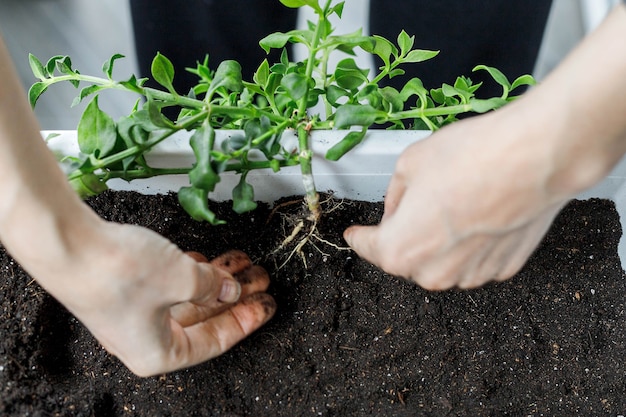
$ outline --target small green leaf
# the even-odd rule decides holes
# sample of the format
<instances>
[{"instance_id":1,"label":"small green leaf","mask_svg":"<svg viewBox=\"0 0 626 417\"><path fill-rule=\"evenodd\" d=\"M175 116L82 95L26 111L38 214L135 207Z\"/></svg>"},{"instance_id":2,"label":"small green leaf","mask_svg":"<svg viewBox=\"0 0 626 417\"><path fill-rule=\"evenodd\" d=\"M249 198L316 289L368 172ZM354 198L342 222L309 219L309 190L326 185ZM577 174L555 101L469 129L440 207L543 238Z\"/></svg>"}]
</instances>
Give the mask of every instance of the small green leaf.
<instances>
[{"instance_id":1,"label":"small green leaf","mask_svg":"<svg viewBox=\"0 0 626 417\"><path fill-rule=\"evenodd\" d=\"M34 76L39 79L43 81L49 77L49 75L43 65L35 55L29 53L29 62L31 70Z\"/></svg>"},{"instance_id":2,"label":"small green leaf","mask_svg":"<svg viewBox=\"0 0 626 417\"><path fill-rule=\"evenodd\" d=\"M401 56L405 56L412 48L414 43L415 37L413 36L409 36L403 29L398 36L397 41L400 48L401 54Z\"/></svg>"},{"instance_id":3,"label":"small green leaf","mask_svg":"<svg viewBox=\"0 0 626 417\"><path fill-rule=\"evenodd\" d=\"M536 85L536 81L533 76L526 74L515 79L511 85L511 91L521 86L531 86Z\"/></svg>"},{"instance_id":4,"label":"small green leaf","mask_svg":"<svg viewBox=\"0 0 626 417\"><path fill-rule=\"evenodd\" d=\"M376 41L370 36L362 36L362 29L359 29L351 33L335 36L329 36L323 44L324 47L336 46L339 49L344 52L350 53L354 56L353 48L358 46L364 49L374 49Z\"/></svg>"},{"instance_id":5,"label":"small green leaf","mask_svg":"<svg viewBox=\"0 0 626 417\"><path fill-rule=\"evenodd\" d=\"M68 56L64 56L56 61L56 69L63 74L70 75L74 75L76 72L72 69L72 65L71 58Z\"/></svg>"},{"instance_id":6,"label":"small green leaf","mask_svg":"<svg viewBox=\"0 0 626 417\"><path fill-rule=\"evenodd\" d=\"M65 57L62 55L57 55L52 57L47 61L45 68L47 73L47 74L51 76L54 72L57 67L57 60L61 60Z\"/></svg>"},{"instance_id":7,"label":"small green leaf","mask_svg":"<svg viewBox=\"0 0 626 417\"><path fill-rule=\"evenodd\" d=\"M282 78L281 84L285 89L287 93L292 99L296 101L302 98L307 93L308 87L308 80L304 74L296 73L291 73Z\"/></svg>"},{"instance_id":8,"label":"small green leaf","mask_svg":"<svg viewBox=\"0 0 626 417\"><path fill-rule=\"evenodd\" d=\"M341 1L331 8L330 13L330 14L334 13L341 19L343 12L344 7L345 5L345 1Z\"/></svg>"},{"instance_id":9,"label":"small green leaf","mask_svg":"<svg viewBox=\"0 0 626 417\"><path fill-rule=\"evenodd\" d=\"M385 113L378 110L368 105L343 105L337 109L335 114L334 125L337 129L347 128L353 126L364 126L366 127L372 125L380 117L384 117Z\"/></svg>"},{"instance_id":10,"label":"small green leaf","mask_svg":"<svg viewBox=\"0 0 626 417\"><path fill-rule=\"evenodd\" d=\"M411 50L402 60L403 63L417 63L429 60L433 58L439 54L439 51L429 50Z\"/></svg>"},{"instance_id":11,"label":"small green leaf","mask_svg":"<svg viewBox=\"0 0 626 417\"><path fill-rule=\"evenodd\" d=\"M367 129L363 129L360 131L352 131L347 134L341 141L331 147L327 152L325 156L326 159L332 161L337 161L361 142L365 136Z\"/></svg>"},{"instance_id":12,"label":"small green leaf","mask_svg":"<svg viewBox=\"0 0 626 417\"><path fill-rule=\"evenodd\" d=\"M224 88L228 91L239 92L243 91L243 84L242 79L241 66L237 61L231 60L226 60L220 63L215 73L209 89L209 95L210 95L220 88Z\"/></svg>"},{"instance_id":13,"label":"small green leaf","mask_svg":"<svg viewBox=\"0 0 626 417\"><path fill-rule=\"evenodd\" d=\"M423 108L427 100L426 99L428 92L424 87L422 81L418 78L412 78L405 84L400 93L402 100L406 102L411 96L416 95L420 98L420 102Z\"/></svg>"},{"instance_id":14,"label":"small green leaf","mask_svg":"<svg viewBox=\"0 0 626 417\"><path fill-rule=\"evenodd\" d=\"M364 100L373 107L380 110L385 110L382 106L383 98L381 92L377 84L368 84L359 90L358 94L353 98L357 99L351 103L361 102Z\"/></svg>"},{"instance_id":15,"label":"small green leaf","mask_svg":"<svg viewBox=\"0 0 626 417\"><path fill-rule=\"evenodd\" d=\"M89 197L97 195L109 189L105 182L103 182L101 178L94 174L88 173L90 174L84 174L77 178L75 178L69 181L71 186L81 199L85 199Z\"/></svg>"},{"instance_id":16,"label":"small green leaf","mask_svg":"<svg viewBox=\"0 0 626 417\"><path fill-rule=\"evenodd\" d=\"M456 97L460 97L461 103L465 104L468 102L472 95L470 92L464 91L456 88L448 84L444 83L442 86L442 91L445 96L449 98Z\"/></svg>"},{"instance_id":17,"label":"small green leaf","mask_svg":"<svg viewBox=\"0 0 626 417\"><path fill-rule=\"evenodd\" d=\"M377 55L381 58L387 68L390 66L391 61L390 59L392 55L397 55L397 48L390 41L383 37L376 35L373 36L374 44L373 48L371 48L370 44L364 44L360 46L366 51Z\"/></svg>"},{"instance_id":18,"label":"small green leaf","mask_svg":"<svg viewBox=\"0 0 626 417\"><path fill-rule=\"evenodd\" d=\"M40 96L45 92L49 85L43 82L35 82L30 88L28 93L29 99L30 104L32 108L35 108L37 102Z\"/></svg>"},{"instance_id":19,"label":"small green leaf","mask_svg":"<svg viewBox=\"0 0 626 417\"><path fill-rule=\"evenodd\" d=\"M243 81L243 85L245 89L246 89L251 93L262 95L264 95L264 91L260 86L255 83L251 83L249 82Z\"/></svg>"},{"instance_id":20,"label":"small green leaf","mask_svg":"<svg viewBox=\"0 0 626 417\"><path fill-rule=\"evenodd\" d=\"M270 72L270 68L267 59L264 59L260 66L258 68L253 77L254 82L264 88L267 84Z\"/></svg>"},{"instance_id":21,"label":"small green leaf","mask_svg":"<svg viewBox=\"0 0 626 417\"><path fill-rule=\"evenodd\" d=\"M170 129L175 127L174 123L167 118L162 112L162 109L165 105L165 103L156 101L149 92L146 96L147 97L147 101L144 107L147 111L147 114L151 123L155 126L162 128L166 128Z\"/></svg>"},{"instance_id":22,"label":"small green leaf","mask_svg":"<svg viewBox=\"0 0 626 417\"><path fill-rule=\"evenodd\" d=\"M213 168L211 158L211 152L213 148L215 140L215 130L207 123L196 130L190 139L190 146L192 147L196 160L195 164L189 173L190 182L196 188L202 189L210 192L214 190L216 185L220 180L219 174Z\"/></svg>"},{"instance_id":23,"label":"small green leaf","mask_svg":"<svg viewBox=\"0 0 626 417\"><path fill-rule=\"evenodd\" d=\"M109 79L112 79L112 75L114 64L117 59L124 58L124 55L118 54L114 54L110 59L103 64L103 68L102 69Z\"/></svg>"},{"instance_id":24,"label":"small green leaf","mask_svg":"<svg viewBox=\"0 0 626 417\"><path fill-rule=\"evenodd\" d=\"M268 95L273 95L278 87L281 85L282 80L283 76L281 74L271 73L268 79L267 86L266 84L265 90Z\"/></svg>"},{"instance_id":25,"label":"small green leaf","mask_svg":"<svg viewBox=\"0 0 626 417\"><path fill-rule=\"evenodd\" d=\"M480 70L484 70L488 72L495 81L503 87L503 91L502 98L507 98L509 93L511 89L511 85L509 81L505 75L499 70L495 68L484 65L479 65L473 68L473 72Z\"/></svg>"},{"instance_id":26,"label":"small green leaf","mask_svg":"<svg viewBox=\"0 0 626 417\"><path fill-rule=\"evenodd\" d=\"M442 104L445 102L446 96L445 96L442 91L442 87L437 89L431 89L430 91L430 95L433 101L438 104Z\"/></svg>"},{"instance_id":27,"label":"small green leaf","mask_svg":"<svg viewBox=\"0 0 626 417\"><path fill-rule=\"evenodd\" d=\"M257 204L254 200L254 190L252 186L246 182L246 174L248 173L243 173L239 182L237 186L233 189L232 193L233 201L233 210L238 214L240 214L254 210L257 206Z\"/></svg>"},{"instance_id":28,"label":"small green leaf","mask_svg":"<svg viewBox=\"0 0 626 417\"><path fill-rule=\"evenodd\" d=\"M396 76L401 76L405 74L405 70L404 70L400 68L396 68L394 69L388 73L388 76L390 79Z\"/></svg>"},{"instance_id":29,"label":"small green leaf","mask_svg":"<svg viewBox=\"0 0 626 417\"><path fill-rule=\"evenodd\" d=\"M392 112L402 111L404 106L404 102L401 95L394 87L386 86L379 90L383 98L386 102L390 104Z\"/></svg>"},{"instance_id":30,"label":"small green leaf","mask_svg":"<svg viewBox=\"0 0 626 417\"><path fill-rule=\"evenodd\" d=\"M151 72L153 79L168 90L171 94L177 94L173 86L173 81L175 72L174 67L171 61L159 52L155 57L152 62L151 68Z\"/></svg>"},{"instance_id":31,"label":"small green leaf","mask_svg":"<svg viewBox=\"0 0 626 417\"><path fill-rule=\"evenodd\" d=\"M290 33L285 33L277 32L269 35L259 41L259 45L264 49L266 53L269 53L271 49L278 49L282 48L290 41L292 36Z\"/></svg>"},{"instance_id":32,"label":"small green leaf","mask_svg":"<svg viewBox=\"0 0 626 417\"><path fill-rule=\"evenodd\" d=\"M322 10L317 0L280 0L281 3L287 7L292 8L298 8L304 6L309 6L319 13L322 13Z\"/></svg>"},{"instance_id":33,"label":"small green leaf","mask_svg":"<svg viewBox=\"0 0 626 417\"><path fill-rule=\"evenodd\" d=\"M114 149L117 138L117 132L116 125L112 118L100 109L98 105L98 96L95 96L86 108L79 122L77 129L77 138L80 151L86 154L95 154L97 158L102 158Z\"/></svg>"},{"instance_id":34,"label":"small green leaf","mask_svg":"<svg viewBox=\"0 0 626 417\"><path fill-rule=\"evenodd\" d=\"M340 88L341 87L350 90L354 90L368 81L367 77L369 70L360 69L353 58L346 58L338 63L334 75L336 81Z\"/></svg>"},{"instance_id":35,"label":"small green leaf","mask_svg":"<svg viewBox=\"0 0 626 417\"><path fill-rule=\"evenodd\" d=\"M477 113L484 113L504 106L508 102L504 99L495 97L488 99L474 99L470 100L469 104L471 105L473 111Z\"/></svg>"},{"instance_id":36,"label":"small green leaf","mask_svg":"<svg viewBox=\"0 0 626 417\"><path fill-rule=\"evenodd\" d=\"M104 89L104 87L97 85L90 85L90 86L83 88L80 92L79 96L76 97L73 101L70 107L74 107L80 103L85 98Z\"/></svg>"},{"instance_id":37,"label":"small green leaf","mask_svg":"<svg viewBox=\"0 0 626 417\"><path fill-rule=\"evenodd\" d=\"M349 97L349 92L346 90L341 88L334 85L329 85L326 91L326 97L329 103L333 106L337 107L341 103L337 102L344 97Z\"/></svg>"},{"instance_id":38,"label":"small green leaf","mask_svg":"<svg viewBox=\"0 0 626 417\"><path fill-rule=\"evenodd\" d=\"M182 187L178 192L178 198L179 202L186 212L194 219L200 221L204 220L213 225L225 224L224 221L217 219L216 215L208 208L208 192L205 190L192 187Z\"/></svg>"},{"instance_id":39,"label":"small green leaf","mask_svg":"<svg viewBox=\"0 0 626 417\"><path fill-rule=\"evenodd\" d=\"M131 91L138 92L136 93L143 94L142 88L145 83L148 79L146 78L137 79L135 75L133 73L129 79L125 81L121 81L120 84Z\"/></svg>"}]
</instances>

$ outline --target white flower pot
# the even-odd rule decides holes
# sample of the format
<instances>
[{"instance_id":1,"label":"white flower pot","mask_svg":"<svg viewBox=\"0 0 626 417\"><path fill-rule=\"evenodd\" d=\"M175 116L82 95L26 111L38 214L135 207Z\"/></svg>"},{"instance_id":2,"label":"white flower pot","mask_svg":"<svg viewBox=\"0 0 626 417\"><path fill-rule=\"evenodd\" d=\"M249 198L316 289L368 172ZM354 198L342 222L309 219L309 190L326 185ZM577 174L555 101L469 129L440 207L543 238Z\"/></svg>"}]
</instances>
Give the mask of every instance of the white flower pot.
<instances>
[{"instance_id":1,"label":"white flower pot","mask_svg":"<svg viewBox=\"0 0 626 417\"><path fill-rule=\"evenodd\" d=\"M337 162L328 161L323 158L326 151L344 136L345 132L331 131L313 131L312 142L314 154L313 168L316 186L319 191L332 192L336 197L368 201L382 201L398 156L410 144L430 136L430 131L397 131L373 130L368 132L363 142ZM255 190L255 199L266 202L272 202L282 197L303 194L303 189L299 168L295 166L281 169L277 174L268 169L253 171L246 177ZM192 165L195 159L189 144L189 132L180 132L157 146L147 156L148 163L155 167L183 167ZM626 159L623 159L606 178L594 187L580 194L579 199L600 198L609 199L615 202L624 229L626 214ZM132 190L147 194L174 192L190 183L186 175L164 176L127 182L122 180L113 180L108 183L112 190ZM79 153L75 131L44 131L44 137L51 133L60 134L47 142L50 148L65 155L75 155ZM224 173L221 180L211 198L217 201L230 200L232 190L239 180L235 173ZM626 242L622 237L618 250L623 265L626 265ZM237 134L237 131L217 131L216 139L217 143L230 135ZM294 132L286 132L283 141L295 140Z\"/></svg>"},{"instance_id":2,"label":"white flower pot","mask_svg":"<svg viewBox=\"0 0 626 417\"><path fill-rule=\"evenodd\" d=\"M345 136L345 132L333 131L321 131L313 132L312 142L314 155L313 169L317 190L333 192L337 197L370 201L379 201L383 198L398 155L411 143L429 136L430 131L392 131L374 130L369 132L363 142L337 162L329 161L323 158L327 150ZM277 174L268 169L252 171L248 174L247 181L254 187L256 200L267 202L272 202L282 197L304 193L299 166L282 168ZM190 166L196 161L189 143L190 132L179 132L156 146L146 157L149 164L154 167L165 168ZM123 180L113 180L108 183L113 190L134 190L146 194L168 193L189 184L187 175L164 176L127 182ZM78 155L79 151L75 131L45 131L44 137L51 133L61 134L49 140L48 144L51 149L66 155ZM216 201L232 200L231 191L239 180L238 175L230 172L222 173L222 179L210 197ZM239 134L239 131L216 131L216 144L232 135ZM283 143L288 143L296 140L295 133L287 130L283 137Z\"/></svg>"}]
</instances>

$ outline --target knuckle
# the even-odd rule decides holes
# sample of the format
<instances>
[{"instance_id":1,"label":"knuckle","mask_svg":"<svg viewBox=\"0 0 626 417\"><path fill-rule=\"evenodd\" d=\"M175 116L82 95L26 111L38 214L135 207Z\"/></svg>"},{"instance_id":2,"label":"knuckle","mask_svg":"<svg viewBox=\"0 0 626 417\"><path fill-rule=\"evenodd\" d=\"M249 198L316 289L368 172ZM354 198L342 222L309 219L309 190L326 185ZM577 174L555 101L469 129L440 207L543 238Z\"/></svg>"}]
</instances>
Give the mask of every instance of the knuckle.
<instances>
[{"instance_id":1,"label":"knuckle","mask_svg":"<svg viewBox=\"0 0 626 417\"><path fill-rule=\"evenodd\" d=\"M402 153L401 153L397 160L396 165L396 171L401 172L407 172L414 164L414 162L412 162L412 158L410 157L408 152L404 152Z\"/></svg>"},{"instance_id":2,"label":"knuckle","mask_svg":"<svg viewBox=\"0 0 626 417\"><path fill-rule=\"evenodd\" d=\"M417 283L423 288L429 291L443 291L448 290L455 286L458 282L458 275L452 270L447 270L440 266L436 268L430 268L422 273L417 279Z\"/></svg>"},{"instance_id":3,"label":"knuckle","mask_svg":"<svg viewBox=\"0 0 626 417\"><path fill-rule=\"evenodd\" d=\"M417 269L418 262L409 255L407 251L402 248L395 245L387 245L380 248L381 260L380 265L383 270L392 275L415 281L415 277L419 276Z\"/></svg>"}]
</instances>

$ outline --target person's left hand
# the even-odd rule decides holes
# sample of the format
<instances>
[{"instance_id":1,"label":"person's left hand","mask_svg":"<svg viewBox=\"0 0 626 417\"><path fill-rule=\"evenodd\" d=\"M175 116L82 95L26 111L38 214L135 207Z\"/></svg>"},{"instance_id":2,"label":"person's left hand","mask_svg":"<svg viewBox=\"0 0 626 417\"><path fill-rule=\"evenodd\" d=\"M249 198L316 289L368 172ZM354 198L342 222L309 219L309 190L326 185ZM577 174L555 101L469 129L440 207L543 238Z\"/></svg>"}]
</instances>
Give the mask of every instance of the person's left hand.
<instances>
[{"instance_id":1,"label":"person's left hand","mask_svg":"<svg viewBox=\"0 0 626 417\"><path fill-rule=\"evenodd\" d=\"M107 351L119 358L131 371L140 376L156 375L195 365L223 354L268 321L277 309L273 296L266 293L270 280L266 270L252 263L248 256L240 251L230 251L210 261L195 252L185 253L167 239L146 228L103 221L85 209L75 211L74 220L77 224L85 213L89 221L63 229L65 244L39 252L30 250L20 262L43 286L75 315L91 332ZM26 236L21 244L31 242Z\"/></svg>"}]
</instances>

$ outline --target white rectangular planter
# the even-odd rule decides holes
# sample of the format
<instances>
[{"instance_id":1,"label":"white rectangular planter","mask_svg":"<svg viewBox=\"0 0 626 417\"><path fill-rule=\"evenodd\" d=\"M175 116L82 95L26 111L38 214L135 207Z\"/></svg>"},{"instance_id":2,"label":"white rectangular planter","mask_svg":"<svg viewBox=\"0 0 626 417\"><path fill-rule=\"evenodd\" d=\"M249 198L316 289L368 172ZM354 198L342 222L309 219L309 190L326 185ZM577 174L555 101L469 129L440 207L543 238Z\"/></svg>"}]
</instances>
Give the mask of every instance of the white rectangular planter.
<instances>
[{"instance_id":1,"label":"white rectangular planter","mask_svg":"<svg viewBox=\"0 0 626 417\"><path fill-rule=\"evenodd\" d=\"M314 132L312 141L314 154L313 168L317 190L333 192L337 197L368 201L382 201L398 156L409 144L430 136L429 131L395 131L373 130L368 132L363 142L337 162L328 161L323 158L326 151L344 136L345 132ZM270 202L285 196L303 194L299 167L287 167L274 174L270 169L253 171L248 176L248 180L254 187L256 200ZM152 167L178 167L191 166L196 159L189 145L189 132L180 132L157 146L146 158ZM604 180L591 189L579 195L579 199L602 198L614 200L622 223L622 229L626 230L626 159L623 159ZM121 180L109 181L110 187L115 190L132 190L147 194L167 193L189 184L187 175L165 176L129 182ZM66 155L77 155L79 151L75 131L45 131L44 138L50 133L61 134L48 142L49 147ZM211 197L217 201L231 200L231 191L238 181L238 176L226 172ZM622 264L626 264L626 242L623 236L618 249ZM218 131L216 139L217 143L237 131ZM286 132L286 141L294 132Z\"/></svg>"},{"instance_id":2,"label":"white rectangular planter","mask_svg":"<svg viewBox=\"0 0 626 417\"><path fill-rule=\"evenodd\" d=\"M408 144L427 137L431 132L425 131L395 131L391 134L380 129L368 132L363 142L337 162L329 161L323 158L327 150L345 136L345 132L332 131L328 132L313 132L312 146L314 154L313 169L317 188L321 191L332 191L337 197L369 201L380 201L384 196L391 174L394 169L397 157ZM270 202L286 196L303 194L303 187L298 166L282 168L277 174L268 169L251 171L246 180L254 186L256 200ZM190 133L186 132L179 132L156 146L146 157L149 164L154 167L165 168L190 166L196 161L189 144ZM108 183L113 190L133 190L148 194L165 193L171 191L178 191L180 187L188 185L188 177L184 175L135 180L130 183L122 180L113 180ZM51 133L61 134L49 140L48 145L54 151L58 151L65 155L78 155L79 151L75 131L45 131L44 137ZM239 180L238 175L228 172L222 174L222 178L211 198L218 202L232 199L231 192ZM216 143L232 135L238 134L238 131L216 131ZM283 141L296 140L295 133L287 130Z\"/></svg>"}]
</instances>

